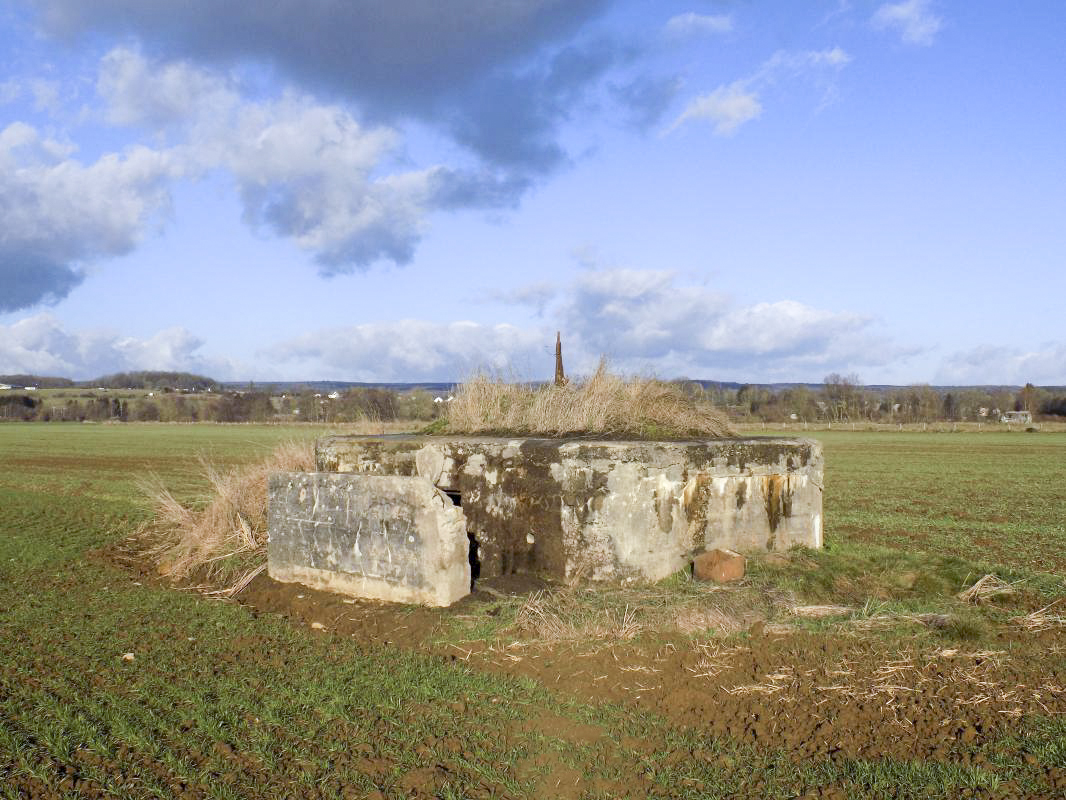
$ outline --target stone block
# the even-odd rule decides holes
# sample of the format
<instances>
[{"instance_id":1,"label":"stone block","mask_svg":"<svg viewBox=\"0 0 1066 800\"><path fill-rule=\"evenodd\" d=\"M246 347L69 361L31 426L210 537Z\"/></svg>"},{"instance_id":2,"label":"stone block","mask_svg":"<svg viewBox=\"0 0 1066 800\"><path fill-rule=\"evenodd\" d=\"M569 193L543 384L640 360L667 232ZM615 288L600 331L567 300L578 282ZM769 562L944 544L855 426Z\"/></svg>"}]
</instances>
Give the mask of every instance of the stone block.
<instances>
[{"instance_id":1,"label":"stone block","mask_svg":"<svg viewBox=\"0 0 1066 800\"><path fill-rule=\"evenodd\" d=\"M745 573L746 560L744 556L731 550L716 549L696 555L694 559L693 566L693 575L697 580L710 581L718 583L725 583L739 580L744 577Z\"/></svg>"},{"instance_id":2,"label":"stone block","mask_svg":"<svg viewBox=\"0 0 1066 800\"><path fill-rule=\"evenodd\" d=\"M417 477L324 473L277 473L270 475L268 498L268 572L274 579L364 598L445 607L470 593L471 574L466 523L462 510L427 480Z\"/></svg>"}]
</instances>

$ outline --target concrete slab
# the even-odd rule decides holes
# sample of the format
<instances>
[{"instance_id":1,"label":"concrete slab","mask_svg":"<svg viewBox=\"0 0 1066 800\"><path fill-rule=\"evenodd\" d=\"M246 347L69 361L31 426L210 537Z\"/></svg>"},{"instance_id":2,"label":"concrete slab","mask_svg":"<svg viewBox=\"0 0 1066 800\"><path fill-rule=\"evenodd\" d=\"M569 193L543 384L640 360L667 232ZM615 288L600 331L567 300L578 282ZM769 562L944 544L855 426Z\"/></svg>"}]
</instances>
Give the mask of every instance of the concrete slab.
<instances>
[{"instance_id":1,"label":"concrete slab","mask_svg":"<svg viewBox=\"0 0 1066 800\"><path fill-rule=\"evenodd\" d=\"M463 511L429 482L418 477L325 473L276 473L270 476L268 496L268 571L272 578L364 598L446 607L469 593L471 582L467 525Z\"/></svg>"}]
</instances>

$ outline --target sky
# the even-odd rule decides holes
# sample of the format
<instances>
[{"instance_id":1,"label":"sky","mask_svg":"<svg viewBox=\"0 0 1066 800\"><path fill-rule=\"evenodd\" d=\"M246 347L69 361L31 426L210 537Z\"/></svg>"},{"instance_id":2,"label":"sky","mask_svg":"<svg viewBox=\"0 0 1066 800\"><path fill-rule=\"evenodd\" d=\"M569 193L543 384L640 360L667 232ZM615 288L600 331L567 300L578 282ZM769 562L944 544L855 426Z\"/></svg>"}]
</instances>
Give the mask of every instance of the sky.
<instances>
[{"instance_id":1,"label":"sky","mask_svg":"<svg viewBox=\"0 0 1066 800\"><path fill-rule=\"evenodd\" d=\"M228 380L450 381L484 370L520 380L553 375L555 332L561 331L569 374L589 373L602 356L624 373L746 382L818 382L831 373L850 374L869 384L1066 384L1066 50L1066 3L1050 0L1011 4L945 0L768 2L675 0L273 0L257 4L206 0L0 0L0 372L87 378L128 370L183 370Z\"/></svg>"}]
</instances>

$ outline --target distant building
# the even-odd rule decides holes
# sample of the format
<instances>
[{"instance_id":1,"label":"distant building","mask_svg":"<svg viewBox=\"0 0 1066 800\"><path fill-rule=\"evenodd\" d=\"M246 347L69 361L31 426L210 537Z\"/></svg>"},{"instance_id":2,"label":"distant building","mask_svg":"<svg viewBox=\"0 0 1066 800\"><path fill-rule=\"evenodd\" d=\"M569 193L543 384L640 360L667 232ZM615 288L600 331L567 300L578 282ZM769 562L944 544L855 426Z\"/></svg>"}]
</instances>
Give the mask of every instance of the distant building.
<instances>
[{"instance_id":1,"label":"distant building","mask_svg":"<svg viewBox=\"0 0 1066 800\"><path fill-rule=\"evenodd\" d=\"M1006 411L1000 417L1000 422L1005 423L1031 424L1033 420L1030 411Z\"/></svg>"},{"instance_id":2,"label":"distant building","mask_svg":"<svg viewBox=\"0 0 1066 800\"><path fill-rule=\"evenodd\" d=\"M334 391L328 394L328 398L331 399L335 400L340 398L340 392L338 391Z\"/></svg>"},{"instance_id":3,"label":"distant building","mask_svg":"<svg viewBox=\"0 0 1066 800\"><path fill-rule=\"evenodd\" d=\"M9 390L13 388L12 386L8 384L0 383L0 390Z\"/></svg>"}]
</instances>

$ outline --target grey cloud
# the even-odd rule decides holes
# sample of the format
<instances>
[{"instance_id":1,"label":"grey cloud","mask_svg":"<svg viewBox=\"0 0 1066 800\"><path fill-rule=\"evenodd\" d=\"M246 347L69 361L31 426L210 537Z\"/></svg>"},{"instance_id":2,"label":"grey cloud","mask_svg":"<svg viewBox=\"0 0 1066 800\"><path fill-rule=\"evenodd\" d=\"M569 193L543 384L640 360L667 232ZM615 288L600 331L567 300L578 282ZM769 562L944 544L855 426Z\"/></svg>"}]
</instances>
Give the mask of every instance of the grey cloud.
<instances>
[{"instance_id":1,"label":"grey cloud","mask_svg":"<svg viewBox=\"0 0 1066 800\"><path fill-rule=\"evenodd\" d=\"M532 182L528 176L487 169L456 169L445 167L438 167L429 174L429 193L434 208L445 210L480 208L490 209L515 207Z\"/></svg>"},{"instance_id":2,"label":"grey cloud","mask_svg":"<svg viewBox=\"0 0 1066 800\"><path fill-rule=\"evenodd\" d=\"M569 157L556 139L556 131L560 123L568 119L581 100L584 89L619 62L631 57L631 53L605 40L585 45L564 47L544 65L517 72L502 73L485 78L458 96L459 103L450 117L450 129L455 138L493 165L524 173L547 173L564 164Z\"/></svg>"},{"instance_id":3,"label":"grey cloud","mask_svg":"<svg viewBox=\"0 0 1066 800\"><path fill-rule=\"evenodd\" d=\"M396 0L387 4L376 0L273 0L269 3L218 3L213 0L185 0L181 2L145 2L141 0L38 0L47 29L65 36L92 30L138 35L161 46L172 55L230 62L248 57L270 63L305 84L369 99L385 107L396 105L408 111L536 51L540 46L573 32L604 5L603 0L525 0L521 2L495 2L491 0Z\"/></svg>"},{"instance_id":4,"label":"grey cloud","mask_svg":"<svg viewBox=\"0 0 1066 800\"><path fill-rule=\"evenodd\" d=\"M84 275L80 270L67 264L51 262L38 256L28 248L24 250L0 244L0 312L8 312L30 307L37 304L53 304L64 298L83 281Z\"/></svg>"},{"instance_id":5,"label":"grey cloud","mask_svg":"<svg viewBox=\"0 0 1066 800\"><path fill-rule=\"evenodd\" d=\"M89 31L137 35L170 55L227 64L249 59L265 62L303 86L356 101L369 117L387 121L398 115L418 117L433 125L444 119L457 138L491 163L515 165L534 172L552 168L564 160L552 133L565 114L562 99L603 72L592 56L564 48L544 68L534 63L580 29L606 5L605 0L455 0L444 5L436 0L408 0L386 3L364 0L340 3L329 0L274 0L270 3L218 3L213 0L189 0L179 3L146 3L141 0L37 0L46 29L67 36Z\"/></svg>"},{"instance_id":6,"label":"grey cloud","mask_svg":"<svg viewBox=\"0 0 1066 800\"><path fill-rule=\"evenodd\" d=\"M627 111L630 124L640 130L647 130L659 123L682 88L682 80L675 76L640 76L628 82L611 87L615 98Z\"/></svg>"}]
</instances>

